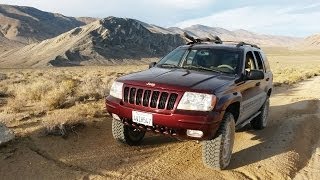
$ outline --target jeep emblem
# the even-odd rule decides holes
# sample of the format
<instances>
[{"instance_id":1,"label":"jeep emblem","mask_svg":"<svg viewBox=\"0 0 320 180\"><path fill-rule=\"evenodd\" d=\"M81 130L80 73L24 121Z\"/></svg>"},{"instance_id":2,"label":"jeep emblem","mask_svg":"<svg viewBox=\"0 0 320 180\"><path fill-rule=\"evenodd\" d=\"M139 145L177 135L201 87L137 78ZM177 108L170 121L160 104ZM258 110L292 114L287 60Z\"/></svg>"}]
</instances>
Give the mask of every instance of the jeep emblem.
<instances>
[{"instance_id":1,"label":"jeep emblem","mask_svg":"<svg viewBox=\"0 0 320 180\"><path fill-rule=\"evenodd\" d=\"M151 83L149 82L145 85L154 87L156 84L155 83Z\"/></svg>"}]
</instances>

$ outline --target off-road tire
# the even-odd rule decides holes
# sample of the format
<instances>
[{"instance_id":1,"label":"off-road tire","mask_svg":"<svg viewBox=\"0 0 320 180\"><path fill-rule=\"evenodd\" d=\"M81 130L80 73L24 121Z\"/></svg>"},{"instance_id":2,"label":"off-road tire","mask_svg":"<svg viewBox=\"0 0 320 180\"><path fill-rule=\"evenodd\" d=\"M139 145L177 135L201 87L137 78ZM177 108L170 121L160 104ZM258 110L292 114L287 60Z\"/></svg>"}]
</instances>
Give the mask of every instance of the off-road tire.
<instances>
[{"instance_id":1,"label":"off-road tire","mask_svg":"<svg viewBox=\"0 0 320 180\"><path fill-rule=\"evenodd\" d=\"M117 120L113 119L112 122L112 132L114 139L115 139L120 142L125 143L131 146L135 146L140 144L142 141L144 137L146 132L125 125L121 122Z\"/></svg>"},{"instance_id":2,"label":"off-road tire","mask_svg":"<svg viewBox=\"0 0 320 180\"><path fill-rule=\"evenodd\" d=\"M269 110L270 102L269 98L267 98L264 104L260 109L261 113L251 121L251 125L253 129L255 129L259 130L263 129L267 126L267 122Z\"/></svg>"},{"instance_id":3,"label":"off-road tire","mask_svg":"<svg viewBox=\"0 0 320 180\"><path fill-rule=\"evenodd\" d=\"M235 136L235 122L234 117L231 113L227 112L226 112L220 126L219 130L218 130L216 138L202 142L202 154L203 162L207 167L220 170L224 169L229 165L231 158L232 152Z\"/></svg>"}]
</instances>

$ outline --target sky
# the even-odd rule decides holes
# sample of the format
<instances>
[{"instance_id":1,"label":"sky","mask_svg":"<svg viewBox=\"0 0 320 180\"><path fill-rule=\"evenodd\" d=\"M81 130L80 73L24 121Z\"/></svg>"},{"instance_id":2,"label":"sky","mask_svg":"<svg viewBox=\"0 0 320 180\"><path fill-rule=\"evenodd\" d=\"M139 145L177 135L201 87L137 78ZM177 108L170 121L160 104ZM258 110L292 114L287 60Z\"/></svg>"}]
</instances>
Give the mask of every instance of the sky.
<instances>
[{"instance_id":1,"label":"sky","mask_svg":"<svg viewBox=\"0 0 320 180\"><path fill-rule=\"evenodd\" d=\"M46 11L60 13L69 16L83 16L103 18L110 16L133 18L144 22L166 27L172 27L174 26L184 28L192 25L199 24L208 26L225 28L229 30L243 29L263 34L294 36L305 37L316 33L320 33L320 0L254 0L256 1L248 0L158 0L154 1L150 0L64 0L0 0L0 4L8 4L26 6L31 6Z\"/></svg>"}]
</instances>

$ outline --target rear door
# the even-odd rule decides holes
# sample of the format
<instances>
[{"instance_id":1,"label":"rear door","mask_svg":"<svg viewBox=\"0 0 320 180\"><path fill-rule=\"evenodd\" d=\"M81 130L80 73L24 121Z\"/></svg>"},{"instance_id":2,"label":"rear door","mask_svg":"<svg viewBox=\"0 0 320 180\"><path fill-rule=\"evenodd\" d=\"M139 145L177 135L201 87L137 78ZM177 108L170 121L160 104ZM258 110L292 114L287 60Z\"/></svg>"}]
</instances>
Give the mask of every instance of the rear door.
<instances>
[{"instance_id":1,"label":"rear door","mask_svg":"<svg viewBox=\"0 0 320 180\"><path fill-rule=\"evenodd\" d=\"M262 91L261 84L261 80L247 80L243 79L245 80L238 85L240 90L242 94L242 101L240 111L240 116L239 121L236 123L239 124L250 117L257 112L260 108L261 102L265 100L265 96ZM252 70L258 70L259 67L255 58L254 53L255 52L249 51L245 53L245 61L243 69L243 76L246 77L246 74L250 72Z\"/></svg>"}]
</instances>

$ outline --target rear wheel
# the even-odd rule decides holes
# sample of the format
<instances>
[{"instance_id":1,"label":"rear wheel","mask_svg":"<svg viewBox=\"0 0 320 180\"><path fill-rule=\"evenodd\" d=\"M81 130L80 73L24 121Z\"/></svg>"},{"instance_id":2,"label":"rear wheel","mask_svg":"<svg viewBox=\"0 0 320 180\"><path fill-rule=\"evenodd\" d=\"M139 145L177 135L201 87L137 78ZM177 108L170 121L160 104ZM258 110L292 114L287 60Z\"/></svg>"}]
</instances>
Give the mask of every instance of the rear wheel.
<instances>
[{"instance_id":1,"label":"rear wheel","mask_svg":"<svg viewBox=\"0 0 320 180\"><path fill-rule=\"evenodd\" d=\"M232 114L228 112L226 112L220 127L217 133L218 133L216 138L212 140L204 141L202 143L202 151L203 161L206 166L210 168L217 169L224 169L229 165L231 158L234 143L235 135L235 122L234 118Z\"/></svg>"},{"instance_id":2,"label":"rear wheel","mask_svg":"<svg viewBox=\"0 0 320 180\"><path fill-rule=\"evenodd\" d=\"M112 132L114 139L115 139L123 143L125 143L132 146L139 145L143 139L145 135L145 131L140 130L129 126L124 125L123 123L117 120L113 119L112 124Z\"/></svg>"},{"instance_id":3,"label":"rear wheel","mask_svg":"<svg viewBox=\"0 0 320 180\"><path fill-rule=\"evenodd\" d=\"M261 110L260 108L261 113L251 121L251 125L254 129L258 129L259 130L263 129L267 126L267 122L269 110L270 102L269 98L267 98L264 104L261 108Z\"/></svg>"}]
</instances>

